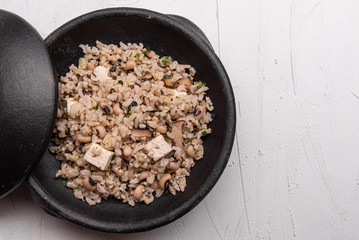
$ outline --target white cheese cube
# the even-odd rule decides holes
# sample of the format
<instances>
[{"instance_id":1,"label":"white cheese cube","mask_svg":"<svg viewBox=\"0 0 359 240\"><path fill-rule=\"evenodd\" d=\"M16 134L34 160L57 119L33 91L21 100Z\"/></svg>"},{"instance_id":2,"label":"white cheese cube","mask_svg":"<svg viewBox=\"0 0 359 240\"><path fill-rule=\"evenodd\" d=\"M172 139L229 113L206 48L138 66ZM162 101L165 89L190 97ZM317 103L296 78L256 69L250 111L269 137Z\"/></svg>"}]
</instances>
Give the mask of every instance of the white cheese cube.
<instances>
[{"instance_id":1,"label":"white cheese cube","mask_svg":"<svg viewBox=\"0 0 359 240\"><path fill-rule=\"evenodd\" d=\"M67 111L70 112L71 107L77 102L72 98L68 98L67 101Z\"/></svg>"},{"instance_id":2,"label":"white cheese cube","mask_svg":"<svg viewBox=\"0 0 359 240\"><path fill-rule=\"evenodd\" d=\"M185 92L180 92L176 90L174 90L173 95L175 97L182 96L184 96L189 95Z\"/></svg>"},{"instance_id":3,"label":"white cheese cube","mask_svg":"<svg viewBox=\"0 0 359 240\"><path fill-rule=\"evenodd\" d=\"M106 68L102 66L97 66L94 70L92 75L91 73L91 79L94 81L100 81L111 80L112 78L108 76L109 68Z\"/></svg>"},{"instance_id":4,"label":"white cheese cube","mask_svg":"<svg viewBox=\"0 0 359 240\"><path fill-rule=\"evenodd\" d=\"M80 113L83 106L82 103L79 102L74 100L73 98L69 98L68 100L67 98L67 111L68 115L72 118L76 118Z\"/></svg>"},{"instance_id":5,"label":"white cheese cube","mask_svg":"<svg viewBox=\"0 0 359 240\"><path fill-rule=\"evenodd\" d=\"M162 158L172 151L172 149L171 145L167 143L162 135L160 135L158 136L149 142L145 145L145 149L148 153L148 155L154 159L156 161Z\"/></svg>"},{"instance_id":6,"label":"white cheese cube","mask_svg":"<svg viewBox=\"0 0 359 240\"><path fill-rule=\"evenodd\" d=\"M86 153L84 157L84 158L86 161L102 170L106 170L109 166L112 156L113 158L114 153L110 151L107 150L99 145L95 143L92 143L90 147Z\"/></svg>"}]
</instances>

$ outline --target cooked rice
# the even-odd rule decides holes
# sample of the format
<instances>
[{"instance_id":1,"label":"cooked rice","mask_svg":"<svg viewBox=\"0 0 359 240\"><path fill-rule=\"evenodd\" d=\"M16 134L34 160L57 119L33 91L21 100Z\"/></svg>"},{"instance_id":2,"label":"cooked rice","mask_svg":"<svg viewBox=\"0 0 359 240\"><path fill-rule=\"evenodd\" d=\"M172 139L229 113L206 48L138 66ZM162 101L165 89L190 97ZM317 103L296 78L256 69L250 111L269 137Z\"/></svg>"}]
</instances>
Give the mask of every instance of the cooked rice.
<instances>
[{"instance_id":1,"label":"cooked rice","mask_svg":"<svg viewBox=\"0 0 359 240\"><path fill-rule=\"evenodd\" d=\"M62 163L55 177L63 178L64 185L73 189L75 197L93 205L111 196L133 206L138 202L151 203L157 197L169 192L174 195L179 191L184 191L186 186L186 178L197 160L203 158L203 147L201 137L212 132L208 125L212 120L213 103L206 95L207 88L203 82L194 81L195 69L189 65L181 64L169 57L160 57L142 44L123 43L106 45L97 41L96 46L80 45L83 50L84 56L80 58L78 66L71 65L67 74L61 77L59 84L59 105L55 130L54 145L50 147L50 151L56 154L56 158ZM103 171L86 161L84 157L92 143L97 143L102 147L114 153L108 169ZM149 156L149 152L145 148L146 144L162 134L171 148L170 153L156 161ZM95 67L102 66L106 68L107 76L96 76L93 71L88 69L88 63L92 63ZM151 137L135 138L131 131L135 129L143 130L148 129L151 133ZM160 179L166 173L170 174L172 179L164 189L157 187ZM184 120L182 128L182 142L178 144L179 135L176 136L173 125ZM118 101L122 110L119 115L100 106L104 104L113 107ZM140 185L145 186L141 198L135 198L135 189ZM126 62L130 60L135 60L136 64L133 70L125 70ZM106 133L101 139L95 127L100 125L105 127ZM84 185L84 179L90 179L95 191L88 190ZM126 145L131 147L133 153L128 157L124 156L123 149ZM88 143L80 143L79 134L90 137ZM150 171L149 176L140 182L139 177L143 171ZM192 158L185 150L192 144L195 154ZM168 130L164 133L156 132L157 126L165 126ZM187 88L180 80L188 77L191 83ZM180 165L177 170L172 170L168 167L173 163ZM76 103L71 109L67 109L67 104L72 101ZM200 105L203 110L201 118L196 110ZM157 104L153 110L153 102L157 99ZM122 174L118 173L122 169Z\"/></svg>"}]
</instances>

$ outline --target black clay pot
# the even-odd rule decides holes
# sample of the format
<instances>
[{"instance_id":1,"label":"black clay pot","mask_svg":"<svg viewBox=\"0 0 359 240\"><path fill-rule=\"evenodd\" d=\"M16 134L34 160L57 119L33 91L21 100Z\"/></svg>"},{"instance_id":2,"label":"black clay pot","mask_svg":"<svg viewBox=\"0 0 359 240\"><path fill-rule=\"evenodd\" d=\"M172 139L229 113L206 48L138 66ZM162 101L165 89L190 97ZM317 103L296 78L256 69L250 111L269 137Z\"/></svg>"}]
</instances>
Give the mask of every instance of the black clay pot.
<instances>
[{"instance_id":1,"label":"black clay pot","mask_svg":"<svg viewBox=\"0 0 359 240\"><path fill-rule=\"evenodd\" d=\"M214 103L216 117L210 126L214 132L204 138L205 155L203 159L198 161L187 180L186 191L175 196L168 194L156 199L148 206L141 203L132 207L115 199L106 200L95 206L90 206L86 203L74 198L72 190L64 187L61 179L56 179L55 174L61 164L55 160L54 156L47 151L38 165L29 178L28 183L32 191L33 197L44 210L60 218L66 219L83 226L101 231L122 233L144 231L167 224L182 216L196 206L214 186L226 166L233 144L236 122L234 96L229 79L224 68L205 37L198 27L188 20L178 16L166 15L142 9L120 8L96 11L79 17L67 23L56 30L45 39L48 49L59 77L68 71L68 66L77 62L82 53L79 44L86 44L95 45L95 41L99 40L107 44L123 42L142 42L145 46L149 46L160 55L168 55L182 63L191 64L197 71L196 78L206 82L209 89L208 94Z\"/></svg>"}]
</instances>

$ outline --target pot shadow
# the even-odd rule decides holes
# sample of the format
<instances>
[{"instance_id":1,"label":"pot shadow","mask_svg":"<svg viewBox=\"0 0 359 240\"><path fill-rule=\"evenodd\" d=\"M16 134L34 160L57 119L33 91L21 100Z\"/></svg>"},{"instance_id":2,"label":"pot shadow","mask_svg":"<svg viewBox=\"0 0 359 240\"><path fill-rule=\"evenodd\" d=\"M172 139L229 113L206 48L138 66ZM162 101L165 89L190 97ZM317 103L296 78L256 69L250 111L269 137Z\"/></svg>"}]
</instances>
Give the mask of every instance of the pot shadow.
<instances>
[{"instance_id":1,"label":"pot shadow","mask_svg":"<svg viewBox=\"0 0 359 240\"><path fill-rule=\"evenodd\" d=\"M108 233L101 232L89 229L86 228L65 220L57 218L48 214L33 202L31 196L30 191L26 185L27 184L21 184L14 192L0 200L0 221L15 221L18 226L22 226L27 229L36 222L36 230L28 233L30 235L28 239L66 239L89 240L101 240L105 239L110 240L114 240L119 239L124 240L151 239L157 239L156 235L162 238L169 234L168 230L166 226L145 232L124 234ZM32 237L31 234L35 234Z\"/></svg>"},{"instance_id":2,"label":"pot shadow","mask_svg":"<svg viewBox=\"0 0 359 240\"><path fill-rule=\"evenodd\" d=\"M28 188L27 188L25 184L22 184L14 191L10 194L0 200L0 208L1 216L0 214L1 219L10 219L16 217L20 217L22 207L23 208L29 209L31 210L35 208L35 204L31 199L30 192Z\"/></svg>"}]
</instances>

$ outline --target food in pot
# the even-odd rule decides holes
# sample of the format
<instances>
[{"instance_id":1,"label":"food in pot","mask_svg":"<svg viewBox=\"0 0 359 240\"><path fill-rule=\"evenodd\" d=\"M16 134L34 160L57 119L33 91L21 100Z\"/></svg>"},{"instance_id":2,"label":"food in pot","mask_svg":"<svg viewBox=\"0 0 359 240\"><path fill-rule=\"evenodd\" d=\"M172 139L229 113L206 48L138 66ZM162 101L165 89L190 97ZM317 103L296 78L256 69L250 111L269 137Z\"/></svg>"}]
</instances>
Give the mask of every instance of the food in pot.
<instances>
[{"instance_id":1,"label":"food in pot","mask_svg":"<svg viewBox=\"0 0 359 240\"><path fill-rule=\"evenodd\" d=\"M197 161L203 158L204 151L202 137L212 133L208 125L212 120L213 104L205 92L209 89L205 83L195 78L196 70L188 64L182 64L168 56L159 56L152 50L140 44L125 43L107 45L97 41L96 46L80 45L83 50L84 56L80 58L77 66L71 64L69 73L61 77L59 84L59 105L53 143L49 150L54 153L62 165L55 176L63 179L64 184L69 188L73 189L75 197L93 205L100 203L102 199L113 197L133 206L138 202L152 203L155 197L170 193L175 195L177 191L184 191L186 186L186 177L190 176L191 169Z\"/></svg>"}]
</instances>

